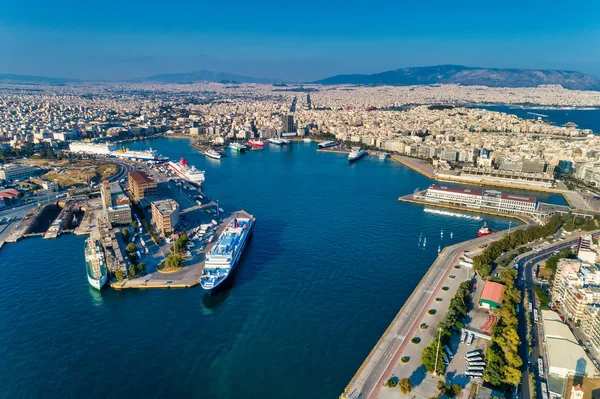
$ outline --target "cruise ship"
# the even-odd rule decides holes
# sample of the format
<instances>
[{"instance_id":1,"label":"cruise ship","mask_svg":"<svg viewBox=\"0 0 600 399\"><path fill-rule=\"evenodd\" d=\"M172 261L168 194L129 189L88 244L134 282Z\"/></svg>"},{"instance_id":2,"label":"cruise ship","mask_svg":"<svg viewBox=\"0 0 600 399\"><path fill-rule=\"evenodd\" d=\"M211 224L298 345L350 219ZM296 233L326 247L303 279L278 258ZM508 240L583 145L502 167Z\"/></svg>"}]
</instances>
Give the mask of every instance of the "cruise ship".
<instances>
[{"instance_id":1,"label":"cruise ship","mask_svg":"<svg viewBox=\"0 0 600 399\"><path fill-rule=\"evenodd\" d=\"M169 168L175 172L179 177L191 183L195 184L200 185L204 182L205 178L204 171L197 170L194 166L190 166L184 158L181 158L179 162L175 162L171 161L168 162Z\"/></svg>"},{"instance_id":2,"label":"cruise ship","mask_svg":"<svg viewBox=\"0 0 600 399\"><path fill-rule=\"evenodd\" d=\"M99 290L103 287L107 280L107 270L104 252L102 247L99 241L89 237L85 243L85 257L88 281L91 286Z\"/></svg>"},{"instance_id":3,"label":"cruise ship","mask_svg":"<svg viewBox=\"0 0 600 399\"><path fill-rule=\"evenodd\" d=\"M354 147L350 153L348 154L348 158L349 162L351 162L359 159L368 153L364 150L358 147Z\"/></svg>"},{"instance_id":4,"label":"cruise ship","mask_svg":"<svg viewBox=\"0 0 600 399\"><path fill-rule=\"evenodd\" d=\"M337 142L331 141L324 141L320 143L319 142L318 147L321 149L337 146L338 144Z\"/></svg>"},{"instance_id":5,"label":"cruise ship","mask_svg":"<svg viewBox=\"0 0 600 399\"><path fill-rule=\"evenodd\" d=\"M242 152L242 151L246 150L246 146L237 142L232 142L231 144L230 142L229 148L238 152Z\"/></svg>"},{"instance_id":6,"label":"cruise ship","mask_svg":"<svg viewBox=\"0 0 600 399\"><path fill-rule=\"evenodd\" d=\"M230 276L240 259L242 253L245 247L255 220L253 216L249 215L249 217L239 217L232 220L227 227L223 230L216 243L206 255L205 263L202 276L200 280L201 286L209 295L215 292L220 285Z\"/></svg>"},{"instance_id":7,"label":"cruise ship","mask_svg":"<svg viewBox=\"0 0 600 399\"><path fill-rule=\"evenodd\" d=\"M215 159L221 159L221 154L213 149L207 149L204 154L208 157Z\"/></svg>"}]
</instances>

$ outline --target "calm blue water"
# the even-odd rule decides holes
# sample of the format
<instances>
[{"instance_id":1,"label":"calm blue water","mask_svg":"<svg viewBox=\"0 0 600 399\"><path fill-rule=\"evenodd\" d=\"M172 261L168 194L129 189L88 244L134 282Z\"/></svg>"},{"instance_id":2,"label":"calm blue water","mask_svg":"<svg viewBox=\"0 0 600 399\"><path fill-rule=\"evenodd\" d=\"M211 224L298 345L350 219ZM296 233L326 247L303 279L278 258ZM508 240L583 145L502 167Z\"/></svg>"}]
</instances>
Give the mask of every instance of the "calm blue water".
<instances>
[{"instance_id":1,"label":"calm blue water","mask_svg":"<svg viewBox=\"0 0 600 399\"><path fill-rule=\"evenodd\" d=\"M553 125L561 126L568 122L573 122L583 129L591 129L595 134L600 134L600 109L578 109L570 110L558 109L524 108L508 106L478 106L476 107L504 113L514 114L521 118L532 119L536 119L540 116L535 114L547 115L541 119L552 121Z\"/></svg>"},{"instance_id":2,"label":"calm blue water","mask_svg":"<svg viewBox=\"0 0 600 399\"><path fill-rule=\"evenodd\" d=\"M349 166L345 155L316 153L316 145L299 144L229 157L216 162L203 157L184 140L157 139L151 143L134 143L131 148L152 147L173 158L186 157L189 162L206 171L205 191L227 211L245 209L257 217L254 234L228 291L207 299L200 288L116 292L106 288L100 295L88 286L84 267L83 238L67 235L56 240L28 239L4 247L0 252L0 397L103 398L107 388L113 398L145 397L244 398L334 398L338 396L437 255L438 247L475 237L481 221L425 213L422 207L397 201L398 196L429 186L431 181L399 164L370 157ZM509 220L485 217L493 228L506 229ZM427 238L427 248L417 245L421 234Z\"/></svg>"}]
</instances>

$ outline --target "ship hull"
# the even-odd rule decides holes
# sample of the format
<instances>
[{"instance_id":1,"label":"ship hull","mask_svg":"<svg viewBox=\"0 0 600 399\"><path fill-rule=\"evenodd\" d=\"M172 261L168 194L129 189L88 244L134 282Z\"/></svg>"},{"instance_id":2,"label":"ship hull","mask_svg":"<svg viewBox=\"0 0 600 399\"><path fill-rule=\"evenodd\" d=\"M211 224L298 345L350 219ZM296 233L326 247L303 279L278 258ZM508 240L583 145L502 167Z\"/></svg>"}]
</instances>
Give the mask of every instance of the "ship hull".
<instances>
[{"instance_id":1,"label":"ship hull","mask_svg":"<svg viewBox=\"0 0 600 399\"><path fill-rule=\"evenodd\" d=\"M205 153L205 157L206 156L210 158L219 160L221 159L221 155L220 154L218 155L211 154L209 153Z\"/></svg>"},{"instance_id":2,"label":"ship hull","mask_svg":"<svg viewBox=\"0 0 600 399\"><path fill-rule=\"evenodd\" d=\"M107 276L103 276L99 279L95 279L91 277L88 274L88 281L90 285L91 286L96 289L99 290L103 289L102 288L105 284L107 280Z\"/></svg>"},{"instance_id":3,"label":"ship hull","mask_svg":"<svg viewBox=\"0 0 600 399\"><path fill-rule=\"evenodd\" d=\"M349 157L348 160L349 162L353 162L361 158L366 155L366 152L362 152L357 155L352 157Z\"/></svg>"},{"instance_id":4,"label":"ship hull","mask_svg":"<svg viewBox=\"0 0 600 399\"><path fill-rule=\"evenodd\" d=\"M477 235L479 237L487 236L492 234L492 232L485 232L487 233L478 232Z\"/></svg>"}]
</instances>

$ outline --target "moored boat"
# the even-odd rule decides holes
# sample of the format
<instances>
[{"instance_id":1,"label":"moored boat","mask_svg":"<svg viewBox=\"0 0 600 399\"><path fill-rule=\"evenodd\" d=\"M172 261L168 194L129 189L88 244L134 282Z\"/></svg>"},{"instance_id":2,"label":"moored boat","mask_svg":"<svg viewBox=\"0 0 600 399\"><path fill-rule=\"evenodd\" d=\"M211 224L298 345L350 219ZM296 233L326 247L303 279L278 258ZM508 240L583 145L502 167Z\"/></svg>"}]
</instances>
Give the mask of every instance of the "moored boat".
<instances>
[{"instance_id":1,"label":"moored boat","mask_svg":"<svg viewBox=\"0 0 600 399\"><path fill-rule=\"evenodd\" d=\"M380 160L385 160L389 155L390 154L384 152L380 154L379 157Z\"/></svg>"},{"instance_id":2,"label":"moored boat","mask_svg":"<svg viewBox=\"0 0 600 399\"><path fill-rule=\"evenodd\" d=\"M281 139L277 138L269 138L268 141L270 144L279 145L277 146L282 146L284 143Z\"/></svg>"},{"instance_id":3,"label":"moored boat","mask_svg":"<svg viewBox=\"0 0 600 399\"><path fill-rule=\"evenodd\" d=\"M249 145L253 148L261 149L264 148L264 143L260 140L250 140L248 141L248 145Z\"/></svg>"},{"instance_id":4,"label":"moored boat","mask_svg":"<svg viewBox=\"0 0 600 399\"><path fill-rule=\"evenodd\" d=\"M221 159L221 154L213 149L207 149L204 154L208 157L215 159Z\"/></svg>"},{"instance_id":5,"label":"moored boat","mask_svg":"<svg viewBox=\"0 0 600 399\"><path fill-rule=\"evenodd\" d=\"M230 142L229 148L238 152L242 152L242 151L246 150L246 146L237 142L232 142L231 144Z\"/></svg>"},{"instance_id":6,"label":"moored boat","mask_svg":"<svg viewBox=\"0 0 600 399\"><path fill-rule=\"evenodd\" d=\"M99 241L89 237L85 242L85 258L88 281L93 288L100 290L107 281L107 269L104 251Z\"/></svg>"},{"instance_id":7,"label":"moored boat","mask_svg":"<svg viewBox=\"0 0 600 399\"><path fill-rule=\"evenodd\" d=\"M189 182L195 184L200 185L205 181L204 171L198 170L194 166L190 166L184 158L181 158L179 162L168 161L168 166L181 178Z\"/></svg>"},{"instance_id":8,"label":"moored boat","mask_svg":"<svg viewBox=\"0 0 600 399\"><path fill-rule=\"evenodd\" d=\"M232 219L221 233L213 247L207 252L203 272L200 281L201 286L209 295L215 292L220 285L230 276L240 259L247 242L254 223L255 219L251 214L246 217L239 217Z\"/></svg>"},{"instance_id":9,"label":"moored boat","mask_svg":"<svg viewBox=\"0 0 600 399\"><path fill-rule=\"evenodd\" d=\"M493 233L493 231L488 227L486 222L484 222L483 226L478 230L477 235L480 237L489 235Z\"/></svg>"},{"instance_id":10,"label":"moored boat","mask_svg":"<svg viewBox=\"0 0 600 399\"><path fill-rule=\"evenodd\" d=\"M349 162L352 162L357 160L367 154L368 153L364 150L358 147L354 147L348 155L348 158Z\"/></svg>"}]
</instances>

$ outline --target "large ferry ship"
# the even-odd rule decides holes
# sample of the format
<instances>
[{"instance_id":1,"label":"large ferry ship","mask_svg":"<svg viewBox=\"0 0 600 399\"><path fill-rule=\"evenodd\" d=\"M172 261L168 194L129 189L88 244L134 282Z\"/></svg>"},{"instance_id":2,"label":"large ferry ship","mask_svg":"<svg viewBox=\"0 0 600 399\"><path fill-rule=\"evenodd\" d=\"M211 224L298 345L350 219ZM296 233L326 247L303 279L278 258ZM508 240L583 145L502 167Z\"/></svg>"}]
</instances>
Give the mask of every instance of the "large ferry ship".
<instances>
[{"instance_id":1,"label":"large ferry ship","mask_svg":"<svg viewBox=\"0 0 600 399\"><path fill-rule=\"evenodd\" d=\"M73 153L95 154L100 155L109 155L118 148L116 145L111 145L104 143L95 143L79 141L80 142L71 142L69 145L69 151Z\"/></svg>"},{"instance_id":2,"label":"large ferry ship","mask_svg":"<svg viewBox=\"0 0 600 399\"><path fill-rule=\"evenodd\" d=\"M367 154L368 153L364 150L358 147L354 147L349 154L348 157L349 162L353 162L353 161L357 160Z\"/></svg>"},{"instance_id":3,"label":"large ferry ship","mask_svg":"<svg viewBox=\"0 0 600 399\"><path fill-rule=\"evenodd\" d=\"M237 142L232 142L231 144L230 142L229 148L238 152L242 152L242 151L246 150L246 146Z\"/></svg>"},{"instance_id":4,"label":"large ferry ship","mask_svg":"<svg viewBox=\"0 0 600 399\"><path fill-rule=\"evenodd\" d=\"M89 237L85 243L85 257L88 281L91 286L99 290L103 287L107 280L107 270L104 252L102 247L99 241Z\"/></svg>"},{"instance_id":5,"label":"large ferry ship","mask_svg":"<svg viewBox=\"0 0 600 399\"><path fill-rule=\"evenodd\" d=\"M111 151L110 155L114 155L115 157L133 159L146 160L163 161L168 159L157 154L154 150L150 149L149 150L139 151L131 150L127 148L122 148L117 151Z\"/></svg>"},{"instance_id":6,"label":"large ferry ship","mask_svg":"<svg viewBox=\"0 0 600 399\"><path fill-rule=\"evenodd\" d=\"M205 263L202 275L200 281L202 288L210 295L231 275L237 264L245 247L255 220L253 216L249 215L249 217L238 217L233 219L223 231L215 244L206 255Z\"/></svg>"},{"instance_id":7,"label":"large ferry ship","mask_svg":"<svg viewBox=\"0 0 600 399\"><path fill-rule=\"evenodd\" d=\"M208 157L215 159L221 159L221 154L215 150L213 149L207 149L204 154Z\"/></svg>"},{"instance_id":8,"label":"large ferry ship","mask_svg":"<svg viewBox=\"0 0 600 399\"><path fill-rule=\"evenodd\" d=\"M276 138L269 138L268 141L271 144L282 146L284 143L281 139L274 137Z\"/></svg>"},{"instance_id":9,"label":"large ferry ship","mask_svg":"<svg viewBox=\"0 0 600 399\"><path fill-rule=\"evenodd\" d=\"M264 143L260 140L249 140L248 143L251 147L260 149L264 148Z\"/></svg>"},{"instance_id":10,"label":"large ferry ship","mask_svg":"<svg viewBox=\"0 0 600 399\"><path fill-rule=\"evenodd\" d=\"M171 169L181 178L191 183L195 184L200 185L204 182L205 178L204 171L197 170L194 166L190 166L184 158L182 158L177 162L169 161L168 164Z\"/></svg>"},{"instance_id":11,"label":"large ferry ship","mask_svg":"<svg viewBox=\"0 0 600 399\"><path fill-rule=\"evenodd\" d=\"M318 147L321 149L337 146L338 144L337 142L331 141L324 141L320 143L319 142Z\"/></svg>"}]
</instances>

